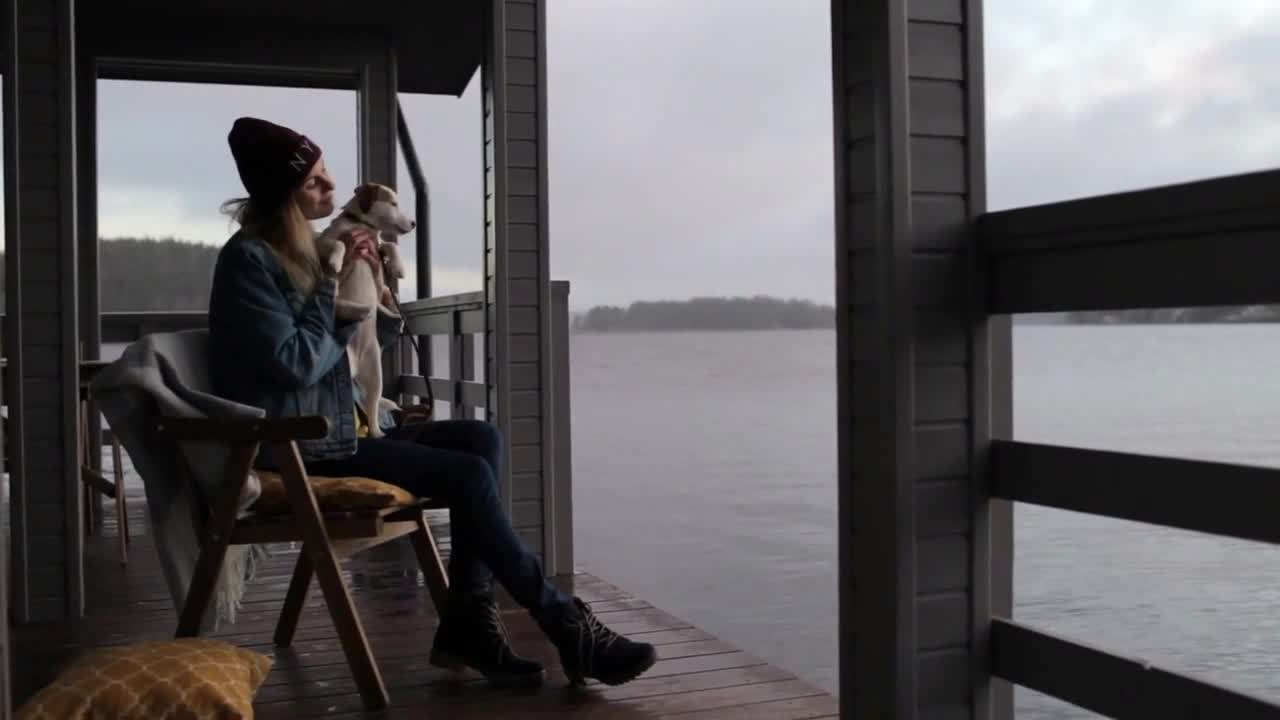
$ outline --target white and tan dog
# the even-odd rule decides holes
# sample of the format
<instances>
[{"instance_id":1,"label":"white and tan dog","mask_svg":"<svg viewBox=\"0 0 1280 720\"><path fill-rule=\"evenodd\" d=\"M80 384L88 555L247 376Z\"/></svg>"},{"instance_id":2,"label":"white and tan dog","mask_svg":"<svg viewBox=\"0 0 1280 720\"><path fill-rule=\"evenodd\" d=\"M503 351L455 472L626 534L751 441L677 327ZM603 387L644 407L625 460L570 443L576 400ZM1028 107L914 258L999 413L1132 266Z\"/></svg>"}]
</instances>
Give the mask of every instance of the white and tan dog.
<instances>
[{"instance_id":1,"label":"white and tan dog","mask_svg":"<svg viewBox=\"0 0 1280 720\"><path fill-rule=\"evenodd\" d=\"M406 275L398 250L397 238L415 229L415 220L405 216L399 207L397 195L391 188L376 183L365 183L356 188L354 196L343 208L339 216L317 238L317 248L320 258L336 272L342 269L346 248L339 238L348 231L361 227L372 230L378 235L378 253L382 262L377 271L367 262L361 261L339 285L335 312L340 319L361 321L347 347L353 378L364 392L363 412L369 421L369 437L379 437L383 435L377 421L379 404L383 386L381 352L376 333L376 312L393 312L381 305L387 287L382 269L398 280Z\"/></svg>"}]
</instances>

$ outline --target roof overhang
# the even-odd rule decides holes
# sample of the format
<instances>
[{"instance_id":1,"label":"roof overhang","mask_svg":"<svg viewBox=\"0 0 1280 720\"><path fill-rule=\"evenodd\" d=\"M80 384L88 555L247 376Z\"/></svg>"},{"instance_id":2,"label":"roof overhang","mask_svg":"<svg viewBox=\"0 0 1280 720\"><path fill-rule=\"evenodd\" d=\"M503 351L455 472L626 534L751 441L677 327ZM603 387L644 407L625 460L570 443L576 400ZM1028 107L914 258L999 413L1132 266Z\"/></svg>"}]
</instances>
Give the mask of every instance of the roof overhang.
<instances>
[{"instance_id":1,"label":"roof overhang","mask_svg":"<svg viewBox=\"0 0 1280 720\"><path fill-rule=\"evenodd\" d=\"M110 3L80 3L77 25L81 52L90 52L100 60L101 78L140 79L348 88L356 87L360 64L372 52L395 50L398 86L401 92L460 96L479 67L483 50L484 0L364 0L358 4L336 0L182 0L115 0Z\"/></svg>"}]
</instances>

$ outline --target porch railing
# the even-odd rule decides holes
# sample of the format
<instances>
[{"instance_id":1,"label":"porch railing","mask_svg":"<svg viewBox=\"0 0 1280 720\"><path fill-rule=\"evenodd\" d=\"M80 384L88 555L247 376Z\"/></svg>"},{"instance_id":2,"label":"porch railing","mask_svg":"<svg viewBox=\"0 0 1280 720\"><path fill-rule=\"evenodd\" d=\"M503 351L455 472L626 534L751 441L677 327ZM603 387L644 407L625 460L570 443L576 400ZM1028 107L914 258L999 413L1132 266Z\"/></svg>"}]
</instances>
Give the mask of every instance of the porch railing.
<instances>
[{"instance_id":1,"label":"porch railing","mask_svg":"<svg viewBox=\"0 0 1280 720\"><path fill-rule=\"evenodd\" d=\"M203 310L189 311L149 311L101 312L102 344L129 343L149 333L173 331L205 327L207 323L207 313ZM6 316L0 312L0 333Z\"/></svg>"},{"instance_id":2,"label":"porch railing","mask_svg":"<svg viewBox=\"0 0 1280 720\"><path fill-rule=\"evenodd\" d=\"M407 332L414 337L422 355L416 357L417 374L403 374L388 389L392 395L400 394L402 402L417 403L426 398L428 383L435 400L433 411L438 418L490 418L492 411L484 363L485 308L482 291L405 302L402 307ZM551 307L551 386L543 390L550 393L551 414L542 421L552 423L551 446L542 449L551 456L551 477L545 479L540 505L511 508L514 523L518 525L529 510L535 519L540 511L545 570L552 575L573 572L573 527L571 434L569 314L568 308L569 282L552 282Z\"/></svg>"},{"instance_id":3,"label":"porch railing","mask_svg":"<svg viewBox=\"0 0 1280 720\"><path fill-rule=\"evenodd\" d=\"M389 394L399 394L408 402L419 403L428 395L428 383L436 401L435 414L447 409L450 418L488 417L488 391L482 363L477 364L477 355L485 334L484 299L482 291L404 302L402 308L407 333L414 337L422 354L416 354L418 373L400 375ZM440 343L436 341L444 341L443 362L438 361Z\"/></svg>"},{"instance_id":4,"label":"porch railing","mask_svg":"<svg viewBox=\"0 0 1280 720\"><path fill-rule=\"evenodd\" d=\"M427 394L428 381L435 399L435 417L490 419L489 390L484 367L484 292L473 292L404 302L405 327L425 353L429 347L434 358L419 357L404 366L418 371L389 379L384 390L406 402L419 403ZM551 454L551 477L547 478L539 507L526 509L542 516L544 563L549 574L573 573L573 463L571 443L569 368L569 282L551 282L551 382L551 416L543 421L552 423L552 446L542 450ZM147 334L205 327L208 321L204 310L176 311L102 312L102 341L105 346L129 343ZM117 354L109 351L103 355L109 359ZM5 317L0 313L0 329Z\"/></svg>"},{"instance_id":5,"label":"porch railing","mask_svg":"<svg viewBox=\"0 0 1280 720\"><path fill-rule=\"evenodd\" d=\"M148 334L160 332L168 332L206 327L207 323L207 312L201 311L156 311L134 312L103 312L101 322L103 343L130 343Z\"/></svg>"},{"instance_id":6,"label":"porch railing","mask_svg":"<svg viewBox=\"0 0 1280 720\"><path fill-rule=\"evenodd\" d=\"M1280 226L1280 170L1232 176L991 213L978 224L988 276L988 311L990 315L1280 303L1274 271L1280 252L1274 238ZM990 457L990 495L994 498L1264 543L1280 543L1274 508L1280 500L1280 469L999 439L992 441ZM1280 718L1280 703L1084 644L1005 618L994 618L991 629L992 674L1107 717L1141 718Z\"/></svg>"}]
</instances>

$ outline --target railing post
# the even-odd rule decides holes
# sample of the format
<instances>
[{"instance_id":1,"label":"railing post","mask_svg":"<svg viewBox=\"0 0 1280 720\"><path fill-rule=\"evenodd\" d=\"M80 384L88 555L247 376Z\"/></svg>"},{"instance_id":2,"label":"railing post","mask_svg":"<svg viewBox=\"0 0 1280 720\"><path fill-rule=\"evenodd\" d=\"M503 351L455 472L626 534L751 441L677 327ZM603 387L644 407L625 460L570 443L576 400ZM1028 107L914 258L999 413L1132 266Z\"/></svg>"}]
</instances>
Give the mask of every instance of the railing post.
<instances>
[{"instance_id":1,"label":"railing post","mask_svg":"<svg viewBox=\"0 0 1280 720\"><path fill-rule=\"evenodd\" d=\"M463 388L461 382L464 378L463 371L466 353L464 347L464 336L462 330L462 317L460 311L454 310L450 312L449 355L449 367L447 379L451 382L452 395L448 398L450 405L450 419L462 419L468 417L463 401Z\"/></svg>"},{"instance_id":2,"label":"railing post","mask_svg":"<svg viewBox=\"0 0 1280 720\"><path fill-rule=\"evenodd\" d=\"M570 283L566 281L552 281L551 286L551 384L550 388L552 412L547 420L551 425L551 444L547 450L551 456L551 474L543 500L545 564L548 575L564 575L574 573L573 528L570 352L570 326L568 302Z\"/></svg>"},{"instance_id":3,"label":"railing post","mask_svg":"<svg viewBox=\"0 0 1280 720\"><path fill-rule=\"evenodd\" d=\"M462 410L460 417L471 419L476 417L476 407L465 402L464 383L476 380L475 362L476 358L477 338L474 333L464 332L459 338L460 351L458 356L459 362L459 370L456 377L459 401L458 407Z\"/></svg>"}]
</instances>

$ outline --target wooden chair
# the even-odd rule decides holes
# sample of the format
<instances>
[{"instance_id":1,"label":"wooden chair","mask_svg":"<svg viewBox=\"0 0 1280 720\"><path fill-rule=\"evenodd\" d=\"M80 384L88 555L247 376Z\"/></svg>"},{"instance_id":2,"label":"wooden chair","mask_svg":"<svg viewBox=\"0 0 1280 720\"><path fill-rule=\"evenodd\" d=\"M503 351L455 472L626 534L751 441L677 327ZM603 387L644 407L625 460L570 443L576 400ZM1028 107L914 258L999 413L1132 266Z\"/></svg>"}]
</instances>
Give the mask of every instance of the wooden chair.
<instances>
[{"instance_id":1,"label":"wooden chair","mask_svg":"<svg viewBox=\"0 0 1280 720\"><path fill-rule=\"evenodd\" d=\"M323 512L307 475L295 440L325 438L329 423L323 416L268 420L165 419L159 423L159 430L178 442L221 442L231 448L226 480L210 503L200 554L178 623L177 638L197 635L229 545L299 541L303 543L275 631L274 643L281 648L291 644L313 575L318 580L338 636L365 705L371 710L385 707L390 699L339 566L340 559L408 534L436 609L443 612L448 590L448 580L433 536L422 511L440 506L427 499L415 499L411 504L377 509ZM252 512L238 519L236 510L242 490L260 447L273 452L291 512L265 515Z\"/></svg>"}]
</instances>

